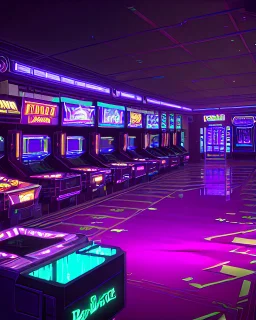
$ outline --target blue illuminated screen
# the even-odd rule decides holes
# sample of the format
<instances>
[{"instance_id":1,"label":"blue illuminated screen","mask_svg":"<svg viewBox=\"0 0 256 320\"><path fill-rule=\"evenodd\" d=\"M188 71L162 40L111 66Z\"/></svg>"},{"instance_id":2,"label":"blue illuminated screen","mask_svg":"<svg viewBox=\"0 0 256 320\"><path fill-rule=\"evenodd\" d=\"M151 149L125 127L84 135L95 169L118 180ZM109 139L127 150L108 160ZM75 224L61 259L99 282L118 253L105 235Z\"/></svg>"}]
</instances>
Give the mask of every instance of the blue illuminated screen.
<instances>
[{"instance_id":1,"label":"blue illuminated screen","mask_svg":"<svg viewBox=\"0 0 256 320\"><path fill-rule=\"evenodd\" d=\"M116 105L109 104L98 102L97 105L98 105L99 119L99 124L98 122L99 127L107 127L124 128L125 122L125 107Z\"/></svg>"},{"instance_id":2,"label":"blue illuminated screen","mask_svg":"<svg viewBox=\"0 0 256 320\"><path fill-rule=\"evenodd\" d=\"M146 117L146 128L149 129L159 129L159 115L157 114L147 114Z\"/></svg>"}]
</instances>

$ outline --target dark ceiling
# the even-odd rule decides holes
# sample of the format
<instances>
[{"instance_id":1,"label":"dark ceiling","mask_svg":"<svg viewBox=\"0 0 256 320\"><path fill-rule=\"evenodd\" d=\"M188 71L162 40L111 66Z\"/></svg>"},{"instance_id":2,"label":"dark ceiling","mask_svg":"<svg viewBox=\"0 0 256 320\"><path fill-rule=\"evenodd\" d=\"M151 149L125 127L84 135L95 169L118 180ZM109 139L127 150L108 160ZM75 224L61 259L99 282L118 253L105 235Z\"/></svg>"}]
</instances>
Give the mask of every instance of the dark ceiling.
<instances>
[{"instance_id":1,"label":"dark ceiling","mask_svg":"<svg viewBox=\"0 0 256 320\"><path fill-rule=\"evenodd\" d=\"M169 100L196 108L227 106L254 105L256 101L256 14L243 10L243 1L225 0L98 0L87 1L77 0L52 1L47 4L38 2L31 8L31 2L20 2L17 6L10 0L1 5L0 36L2 40L43 53L36 61L44 60L45 56L62 60L106 76L113 79L167 98Z\"/></svg>"}]
</instances>

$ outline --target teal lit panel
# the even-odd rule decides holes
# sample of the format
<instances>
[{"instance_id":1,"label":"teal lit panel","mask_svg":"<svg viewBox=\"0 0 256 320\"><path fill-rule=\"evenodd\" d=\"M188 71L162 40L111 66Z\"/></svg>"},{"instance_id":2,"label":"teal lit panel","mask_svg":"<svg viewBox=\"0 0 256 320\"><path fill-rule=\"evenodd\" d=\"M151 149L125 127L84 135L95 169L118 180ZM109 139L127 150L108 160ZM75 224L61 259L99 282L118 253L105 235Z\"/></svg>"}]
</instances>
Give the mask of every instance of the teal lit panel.
<instances>
[{"instance_id":1,"label":"teal lit panel","mask_svg":"<svg viewBox=\"0 0 256 320\"><path fill-rule=\"evenodd\" d=\"M102 247L100 246L98 247L93 249L87 252L88 253L105 256L111 256L116 255L117 252L116 249Z\"/></svg>"},{"instance_id":2,"label":"teal lit panel","mask_svg":"<svg viewBox=\"0 0 256 320\"><path fill-rule=\"evenodd\" d=\"M47 265L29 273L30 276L41 279L46 281L50 281L55 282L61 284L66 284L81 276L97 267L105 262L105 258L101 256L92 256L75 252L55 261ZM106 253L111 253L111 251L106 251Z\"/></svg>"}]
</instances>

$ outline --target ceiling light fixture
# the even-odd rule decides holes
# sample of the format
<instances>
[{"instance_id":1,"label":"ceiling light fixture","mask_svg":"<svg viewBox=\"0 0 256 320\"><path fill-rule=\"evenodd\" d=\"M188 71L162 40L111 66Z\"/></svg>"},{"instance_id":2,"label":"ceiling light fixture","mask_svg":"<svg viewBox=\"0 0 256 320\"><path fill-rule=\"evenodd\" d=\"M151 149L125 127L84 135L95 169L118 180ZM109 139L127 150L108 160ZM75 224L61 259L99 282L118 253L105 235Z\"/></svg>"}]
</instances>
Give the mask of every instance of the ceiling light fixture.
<instances>
[{"instance_id":1,"label":"ceiling light fixture","mask_svg":"<svg viewBox=\"0 0 256 320\"><path fill-rule=\"evenodd\" d=\"M90 90L95 91L106 94L111 94L111 89L107 87L104 87L99 85L86 82L83 82L79 80L69 78L62 75L60 75L46 71L47 70L42 70L13 61L12 62L12 72L19 74L23 74L24 75L42 79L46 81L52 82L56 82L74 87L77 87Z\"/></svg>"}]
</instances>

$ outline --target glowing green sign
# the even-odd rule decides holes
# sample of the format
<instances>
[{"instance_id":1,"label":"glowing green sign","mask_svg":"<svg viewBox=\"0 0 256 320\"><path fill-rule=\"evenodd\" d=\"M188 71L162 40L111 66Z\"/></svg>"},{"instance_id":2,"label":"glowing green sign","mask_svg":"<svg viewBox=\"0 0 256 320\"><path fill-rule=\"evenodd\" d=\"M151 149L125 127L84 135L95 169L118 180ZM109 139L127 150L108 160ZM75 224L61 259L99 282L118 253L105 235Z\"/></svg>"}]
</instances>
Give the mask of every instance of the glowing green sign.
<instances>
[{"instance_id":1,"label":"glowing green sign","mask_svg":"<svg viewBox=\"0 0 256 320\"><path fill-rule=\"evenodd\" d=\"M100 296L98 300L96 295L93 295L90 299L90 308L83 310L77 309L73 311L72 312L73 318L71 319L76 320L85 320L91 315L111 301L115 299L116 299L116 293L114 288L112 288L112 289Z\"/></svg>"}]
</instances>

